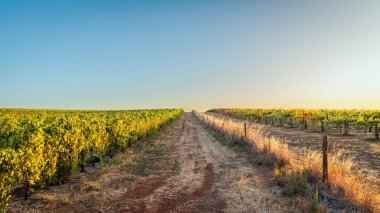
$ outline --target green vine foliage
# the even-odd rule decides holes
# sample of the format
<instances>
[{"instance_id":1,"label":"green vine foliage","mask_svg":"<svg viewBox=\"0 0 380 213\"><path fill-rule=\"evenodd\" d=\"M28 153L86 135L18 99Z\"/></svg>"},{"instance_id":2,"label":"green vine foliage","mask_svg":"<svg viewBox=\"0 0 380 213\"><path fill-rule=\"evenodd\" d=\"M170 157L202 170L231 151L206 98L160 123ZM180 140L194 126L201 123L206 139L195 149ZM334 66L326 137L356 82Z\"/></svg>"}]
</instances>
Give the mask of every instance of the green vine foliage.
<instances>
[{"instance_id":1,"label":"green vine foliage","mask_svg":"<svg viewBox=\"0 0 380 213\"><path fill-rule=\"evenodd\" d=\"M113 153L124 150L140 138L145 137L150 131L155 131L160 127L178 118L184 110L180 109L142 110L116 111L85 111L63 110L35 110L13 109L0 109L0 211L5 209L11 197L13 190L18 187L27 188L25 196L27 198L30 189L43 187L49 184L55 184L70 181L77 171L79 166L84 167L86 161L93 159L102 161L107 153Z\"/></svg>"},{"instance_id":2,"label":"green vine foliage","mask_svg":"<svg viewBox=\"0 0 380 213\"><path fill-rule=\"evenodd\" d=\"M358 128L366 129L371 126L380 124L380 110L340 110L318 109L245 109L231 108L233 109L223 108L218 109L212 109L208 111L237 118L245 118L259 123L263 123L269 119L272 121L265 124L274 124L281 125L286 124L289 126L296 126L295 123L298 122L300 127L306 127L305 122L315 124L312 126L316 126L320 129L323 129L328 126L332 126L341 129L345 127ZM324 124L323 128L320 126Z\"/></svg>"}]
</instances>

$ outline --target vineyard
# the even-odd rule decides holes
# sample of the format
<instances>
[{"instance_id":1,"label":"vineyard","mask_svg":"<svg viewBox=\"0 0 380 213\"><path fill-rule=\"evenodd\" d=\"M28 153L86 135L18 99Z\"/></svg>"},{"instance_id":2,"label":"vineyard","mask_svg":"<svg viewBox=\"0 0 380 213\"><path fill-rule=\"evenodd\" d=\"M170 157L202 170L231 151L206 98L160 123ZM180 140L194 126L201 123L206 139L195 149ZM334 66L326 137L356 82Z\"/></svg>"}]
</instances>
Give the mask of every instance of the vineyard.
<instances>
[{"instance_id":1,"label":"vineyard","mask_svg":"<svg viewBox=\"0 0 380 213\"><path fill-rule=\"evenodd\" d=\"M116 111L88 111L66 110L46 110L0 109L0 209L5 209L11 198L13 192L22 189L26 200L32 191L49 185L63 183L71 180L79 169L83 172L88 164L102 163L105 157L114 155L125 150L138 140L157 130L162 126L171 122L178 118L184 110L180 109L144 110Z\"/></svg>"},{"instance_id":2,"label":"vineyard","mask_svg":"<svg viewBox=\"0 0 380 213\"><path fill-rule=\"evenodd\" d=\"M258 151L272 154L286 162L290 170L305 173L305 171L322 180L322 135L327 135L330 141L329 152L329 187L333 192L350 198L354 202L365 206L369 209L376 211L380 208L379 168L380 162L379 153L380 147L377 142L378 134L379 111L341 110L307 110L255 109L214 109L206 113L195 113L199 117L210 125L228 135L234 140L243 138L253 144Z\"/></svg>"},{"instance_id":3,"label":"vineyard","mask_svg":"<svg viewBox=\"0 0 380 213\"><path fill-rule=\"evenodd\" d=\"M208 112L215 112L221 114L233 116L233 117L247 119L259 123L292 127L290 128L297 127L307 130L308 129L323 132L328 132L339 131L344 135L348 135L350 130L355 130L358 132L373 132L375 139L379 140L379 129L378 125L380 122L380 111L376 110L332 110L324 109L316 110L294 109L287 110L285 109L213 109Z\"/></svg>"},{"instance_id":4,"label":"vineyard","mask_svg":"<svg viewBox=\"0 0 380 213\"><path fill-rule=\"evenodd\" d=\"M330 110L270 110L216 109L204 112L183 113L183 109L105 111L44 110L0 109L0 172L1 208L10 212L65 212L73 210L79 212L206 212L210 210L231 212L380 212L380 145L376 139L378 111Z\"/></svg>"}]
</instances>

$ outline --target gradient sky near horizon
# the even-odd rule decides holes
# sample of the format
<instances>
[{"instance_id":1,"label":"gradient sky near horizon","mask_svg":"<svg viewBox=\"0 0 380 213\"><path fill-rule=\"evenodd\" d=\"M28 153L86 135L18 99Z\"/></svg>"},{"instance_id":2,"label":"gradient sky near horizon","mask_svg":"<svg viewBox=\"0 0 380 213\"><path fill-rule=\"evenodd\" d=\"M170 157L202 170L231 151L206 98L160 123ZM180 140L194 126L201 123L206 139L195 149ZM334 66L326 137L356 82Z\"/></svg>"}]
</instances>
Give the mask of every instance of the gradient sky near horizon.
<instances>
[{"instance_id":1,"label":"gradient sky near horizon","mask_svg":"<svg viewBox=\"0 0 380 213\"><path fill-rule=\"evenodd\" d=\"M312 108L362 108L380 109L380 1L349 1L345 0L329 1L234 1L230 0L148 1L141 0L111 1L90 0L39 1L0 0L0 107L86 109L117 109L183 107L187 110L195 109L204 110L217 107Z\"/></svg>"}]
</instances>

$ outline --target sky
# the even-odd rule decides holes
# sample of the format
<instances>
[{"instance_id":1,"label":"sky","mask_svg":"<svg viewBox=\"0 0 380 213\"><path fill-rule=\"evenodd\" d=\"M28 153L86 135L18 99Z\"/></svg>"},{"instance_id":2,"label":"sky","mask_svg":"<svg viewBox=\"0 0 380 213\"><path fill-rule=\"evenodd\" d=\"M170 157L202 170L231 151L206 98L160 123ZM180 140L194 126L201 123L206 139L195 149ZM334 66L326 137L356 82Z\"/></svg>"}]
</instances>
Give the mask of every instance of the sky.
<instances>
[{"instance_id":1,"label":"sky","mask_svg":"<svg viewBox=\"0 0 380 213\"><path fill-rule=\"evenodd\" d=\"M126 0L120 1L81 0L43 1L0 0L0 107L79 109L122 109L183 107L187 110L204 110L223 107L248 108L337 108L380 109L380 1L353 1L347 0L325 1L287 1L201 0L163 1Z\"/></svg>"}]
</instances>

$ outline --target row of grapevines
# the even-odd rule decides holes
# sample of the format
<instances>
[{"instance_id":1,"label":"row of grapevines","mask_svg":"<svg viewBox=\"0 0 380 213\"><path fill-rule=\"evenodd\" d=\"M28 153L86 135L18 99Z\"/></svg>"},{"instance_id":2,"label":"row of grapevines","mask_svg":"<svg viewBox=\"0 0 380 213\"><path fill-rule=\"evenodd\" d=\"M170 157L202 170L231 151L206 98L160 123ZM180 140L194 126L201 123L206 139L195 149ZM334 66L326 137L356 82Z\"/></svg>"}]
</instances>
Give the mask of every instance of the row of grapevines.
<instances>
[{"instance_id":1,"label":"row of grapevines","mask_svg":"<svg viewBox=\"0 0 380 213\"><path fill-rule=\"evenodd\" d=\"M315 126L325 133L327 127L334 127L341 130L343 129L346 136L350 127L359 129L362 128L371 131L374 126L375 130L375 135L376 139L379 139L378 123L380 123L380 110L338 110L318 109L314 110L300 109L213 109L208 111L232 116L240 118L249 119L256 122L270 124L274 125L277 122L281 127L285 124L293 128L297 124L304 129L308 129L308 124Z\"/></svg>"},{"instance_id":2,"label":"row of grapevines","mask_svg":"<svg viewBox=\"0 0 380 213\"><path fill-rule=\"evenodd\" d=\"M32 188L43 187L47 184L56 184L70 180L79 167L83 172L86 160L101 161L106 156L125 149L140 138L179 117L183 110L179 109L145 110L115 111L79 111L45 110L0 109L0 209L5 209L13 191L17 188L25 188L25 199Z\"/></svg>"}]
</instances>

